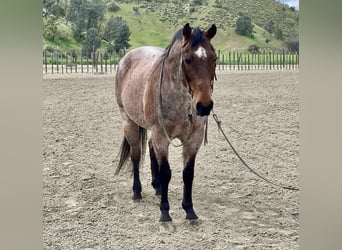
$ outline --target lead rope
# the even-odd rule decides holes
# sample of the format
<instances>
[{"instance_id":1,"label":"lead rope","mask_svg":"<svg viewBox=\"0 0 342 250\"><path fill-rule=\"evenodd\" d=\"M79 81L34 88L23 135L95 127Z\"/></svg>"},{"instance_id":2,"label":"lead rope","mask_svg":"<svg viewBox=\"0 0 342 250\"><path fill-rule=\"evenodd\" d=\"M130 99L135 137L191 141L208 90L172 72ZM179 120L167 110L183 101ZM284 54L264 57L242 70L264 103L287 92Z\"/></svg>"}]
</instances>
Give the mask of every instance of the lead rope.
<instances>
[{"instance_id":1,"label":"lead rope","mask_svg":"<svg viewBox=\"0 0 342 250\"><path fill-rule=\"evenodd\" d=\"M217 124L219 130L236 155L246 168L247 168L254 174L268 183L281 188L289 190L299 191L299 188L288 186L284 186L273 182L267 179L261 175L249 166L241 157L235 149L225 134L221 126L221 122L218 118L216 114L213 111L213 117L215 121Z\"/></svg>"}]
</instances>

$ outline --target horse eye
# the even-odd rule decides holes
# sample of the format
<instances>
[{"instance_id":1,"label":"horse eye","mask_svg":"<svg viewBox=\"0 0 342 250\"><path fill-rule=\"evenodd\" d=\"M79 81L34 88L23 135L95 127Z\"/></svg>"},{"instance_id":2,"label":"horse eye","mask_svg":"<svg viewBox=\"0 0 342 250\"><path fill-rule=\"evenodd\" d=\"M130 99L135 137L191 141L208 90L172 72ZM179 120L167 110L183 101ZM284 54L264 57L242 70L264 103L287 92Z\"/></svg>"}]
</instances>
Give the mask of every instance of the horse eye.
<instances>
[{"instance_id":1,"label":"horse eye","mask_svg":"<svg viewBox=\"0 0 342 250\"><path fill-rule=\"evenodd\" d=\"M186 64L191 64L191 59L187 58L184 59L186 60L184 60Z\"/></svg>"}]
</instances>

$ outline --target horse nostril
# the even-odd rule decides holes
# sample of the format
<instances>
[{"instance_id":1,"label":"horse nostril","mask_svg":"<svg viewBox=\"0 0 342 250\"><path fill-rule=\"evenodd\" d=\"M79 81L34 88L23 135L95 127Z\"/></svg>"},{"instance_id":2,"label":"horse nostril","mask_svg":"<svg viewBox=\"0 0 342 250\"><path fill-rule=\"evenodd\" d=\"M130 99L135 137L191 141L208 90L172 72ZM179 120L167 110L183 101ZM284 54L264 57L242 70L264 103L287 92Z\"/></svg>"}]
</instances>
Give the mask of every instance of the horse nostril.
<instances>
[{"instance_id":1,"label":"horse nostril","mask_svg":"<svg viewBox=\"0 0 342 250\"><path fill-rule=\"evenodd\" d=\"M213 107L213 101L210 101L208 105L209 106L204 107L201 102L198 102L196 106L197 111L200 116L208 116Z\"/></svg>"},{"instance_id":2,"label":"horse nostril","mask_svg":"<svg viewBox=\"0 0 342 250\"><path fill-rule=\"evenodd\" d=\"M211 111L213 107L214 104L213 101L210 101L209 106L208 104L208 109Z\"/></svg>"}]
</instances>

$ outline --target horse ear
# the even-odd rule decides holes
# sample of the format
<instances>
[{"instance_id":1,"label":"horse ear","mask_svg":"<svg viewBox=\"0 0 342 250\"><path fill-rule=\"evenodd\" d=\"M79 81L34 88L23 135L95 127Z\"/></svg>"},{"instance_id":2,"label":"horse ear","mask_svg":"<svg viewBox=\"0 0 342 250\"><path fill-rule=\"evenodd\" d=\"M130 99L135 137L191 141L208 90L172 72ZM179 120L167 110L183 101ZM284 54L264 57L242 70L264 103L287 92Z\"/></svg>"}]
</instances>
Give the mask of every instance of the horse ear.
<instances>
[{"instance_id":1,"label":"horse ear","mask_svg":"<svg viewBox=\"0 0 342 250\"><path fill-rule=\"evenodd\" d=\"M185 39L186 40L187 40L191 37L192 29L189 24L188 22L183 28L183 36Z\"/></svg>"},{"instance_id":2,"label":"horse ear","mask_svg":"<svg viewBox=\"0 0 342 250\"><path fill-rule=\"evenodd\" d=\"M206 33L208 38L211 39L214 37L217 31L216 25L214 23L211 27L211 28L208 29Z\"/></svg>"}]
</instances>

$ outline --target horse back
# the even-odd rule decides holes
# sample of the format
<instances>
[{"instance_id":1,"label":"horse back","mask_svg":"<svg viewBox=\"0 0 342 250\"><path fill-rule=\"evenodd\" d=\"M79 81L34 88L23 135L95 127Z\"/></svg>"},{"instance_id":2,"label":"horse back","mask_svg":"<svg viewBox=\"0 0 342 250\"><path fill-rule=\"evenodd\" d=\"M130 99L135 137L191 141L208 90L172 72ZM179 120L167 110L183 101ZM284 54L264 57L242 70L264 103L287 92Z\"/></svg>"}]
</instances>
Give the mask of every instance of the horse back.
<instances>
[{"instance_id":1,"label":"horse back","mask_svg":"<svg viewBox=\"0 0 342 250\"><path fill-rule=\"evenodd\" d=\"M160 60L161 57L164 52L164 49L150 46L145 46L134 49L126 54L120 61L115 78L115 91L117 103L120 109L121 114L125 120L128 118L132 120L141 127L147 127L145 116L145 111L146 101L149 100L154 99L152 93L146 93L149 88L149 83L154 82L151 78L155 78L157 77L155 73L156 65Z\"/></svg>"}]
</instances>

